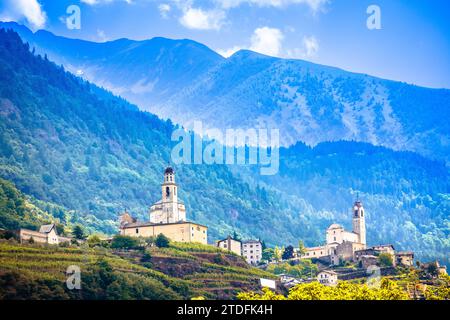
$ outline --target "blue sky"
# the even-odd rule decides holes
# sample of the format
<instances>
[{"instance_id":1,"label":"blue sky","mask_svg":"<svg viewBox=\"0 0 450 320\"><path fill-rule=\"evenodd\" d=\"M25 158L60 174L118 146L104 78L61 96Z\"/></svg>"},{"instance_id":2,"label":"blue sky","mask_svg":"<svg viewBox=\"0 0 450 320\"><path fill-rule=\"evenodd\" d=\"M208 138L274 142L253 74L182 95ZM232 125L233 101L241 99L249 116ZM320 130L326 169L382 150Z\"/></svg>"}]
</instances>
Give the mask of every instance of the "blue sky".
<instances>
[{"instance_id":1,"label":"blue sky","mask_svg":"<svg viewBox=\"0 0 450 320\"><path fill-rule=\"evenodd\" d=\"M226 56L239 49L249 49L278 57L302 59L389 79L403 81L429 87L450 88L450 1L446 0L253 0L89 0L0 0L0 20L11 20L23 23L34 30L45 29L59 35L96 41L106 41L124 37L132 39L146 39L158 36L173 38L189 38L205 44L214 50ZM65 25L66 10L69 5L78 5L81 10L81 30L69 30ZM381 13L381 29L369 30L366 24L369 15L366 11L370 5L378 5Z\"/></svg>"}]
</instances>

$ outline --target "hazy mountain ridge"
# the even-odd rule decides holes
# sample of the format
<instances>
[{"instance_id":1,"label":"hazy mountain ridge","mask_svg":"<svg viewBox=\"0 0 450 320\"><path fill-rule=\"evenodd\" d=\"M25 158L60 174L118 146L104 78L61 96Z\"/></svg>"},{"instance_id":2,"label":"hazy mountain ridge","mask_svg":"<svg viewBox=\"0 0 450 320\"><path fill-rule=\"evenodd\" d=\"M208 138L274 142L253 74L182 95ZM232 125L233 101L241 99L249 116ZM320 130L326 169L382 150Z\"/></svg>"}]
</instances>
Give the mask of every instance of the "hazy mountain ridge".
<instances>
[{"instance_id":1,"label":"hazy mountain ridge","mask_svg":"<svg viewBox=\"0 0 450 320\"><path fill-rule=\"evenodd\" d=\"M446 120L449 116L450 90L429 89L382 79L298 60L289 60L269 57L246 50L239 51L226 60L202 44L189 40L172 40L159 38L143 41L135 41L124 39L103 43L96 43L59 37L45 31L33 33L24 27L13 23L0 24L15 29L40 52L46 52L52 60L63 64L72 72L82 71L85 78L114 92L158 115L189 127L196 120L202 120L205 127L216 127L221 129L243 127L271 127L280 129L282 145L291 145L300 140L312 145L325 141L354 140L385 146L393 149L414 151L431 158L449 160L449 125Z\"/></svg>"}]
</instances>

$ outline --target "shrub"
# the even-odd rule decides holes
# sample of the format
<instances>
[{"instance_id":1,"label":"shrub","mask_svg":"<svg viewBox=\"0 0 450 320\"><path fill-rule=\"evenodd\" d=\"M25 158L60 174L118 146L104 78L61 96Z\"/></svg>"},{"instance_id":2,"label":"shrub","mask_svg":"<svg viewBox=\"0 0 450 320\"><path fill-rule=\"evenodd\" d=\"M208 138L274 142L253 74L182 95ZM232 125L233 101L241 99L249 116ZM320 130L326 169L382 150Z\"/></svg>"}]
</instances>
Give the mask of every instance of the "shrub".
<instances>
[{"instance_id":1,"label":"shrub","mask_svg":"<svg viewBox=\"0 0 450 320\"><path fill-rule=\"evenodd\" d=\"M137 248L139 244L137 239L129 236L117 235L113 238L111 245L111 248L116 249L133 249Z\"/></svg>"},{"instance_id":2,"label":"shrub","mask_svg":"<svg viewBox=\"0 0 450 320\"><path fill-rule=\"evenodd\" d=\"M156 238L155 243L156 246L160 248L170 247L169 246L170 240L164 235L163 234L159 234Z\"/></svg>"},{"instance_id":3,"label":"shrub","mask_svg":"<svg viewBox=\"0 0 450 320\"><path fill-rule=\"evenodd\" d=\"M384 267L388 267L393 266L393 262L392 255L388 253L381 253L378 258L378 260L380 264L380 266Z\"/></svg>"}]
</instances>

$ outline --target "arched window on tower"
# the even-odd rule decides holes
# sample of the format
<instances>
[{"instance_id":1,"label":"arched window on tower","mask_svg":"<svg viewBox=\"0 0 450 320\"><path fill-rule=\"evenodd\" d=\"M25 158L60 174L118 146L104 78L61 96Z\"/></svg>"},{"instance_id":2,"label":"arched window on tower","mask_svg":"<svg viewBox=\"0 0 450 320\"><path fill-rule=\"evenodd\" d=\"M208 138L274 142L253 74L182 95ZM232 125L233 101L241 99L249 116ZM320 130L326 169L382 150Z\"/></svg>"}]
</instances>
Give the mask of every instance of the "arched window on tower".
<instances>
[{"instance_id":1,"label":"arched window on tower","mask_svg":"<svg viewBox=\"0 0 450 320\"><path fill-rule=\"evenodd\" d=\"M166 197L169 197L170 195L170 188L168 187L166 187Z\"/></svg>"}]
</instances>

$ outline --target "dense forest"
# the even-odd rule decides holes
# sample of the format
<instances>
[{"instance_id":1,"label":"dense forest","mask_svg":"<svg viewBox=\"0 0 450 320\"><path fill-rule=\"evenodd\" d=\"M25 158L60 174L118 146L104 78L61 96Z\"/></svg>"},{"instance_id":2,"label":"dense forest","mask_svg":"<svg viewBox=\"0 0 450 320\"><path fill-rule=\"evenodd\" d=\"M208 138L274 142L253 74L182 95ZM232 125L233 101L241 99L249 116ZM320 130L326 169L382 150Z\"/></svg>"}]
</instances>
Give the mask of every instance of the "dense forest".
<instances>
[{"instance_id":1,"label":"dense forest","mask_svg":"<svg viewBox=\"0 0 450 320\"><path fill-rule=\"evenodd\" d=\"M141 219L148 219L148 207L160 198L160 185L164 168L170 161L170 152L173 145L170 136L176 126L153 115L139 110L125 101L67 72L44 57L38 55L13 32L0 29L0 177L14 183L26 199L65 225L82 223L90 232L116 233L118 214L126 208ZM332 222L341 223L350 228L349 209L359 193L367 212L368 241L374 244L392 242L398 250L414 249L419 259L440 259L447 263L450 246L449 233L449 182L448 168L442 163L429 160L412 153L400 152L356 142L333 142L320 144L313 148L300 143L287 149L281 149L280 174L272 177L260 177L258 168L244 166L202 165L175 166L180 187L180 198L186 203L189 219L209 226L209 242L237 231L242 237L261 237L270 245L297 244L301 238L307 246L323 242L325 228ZM6 228L14 224L3 222ZM20 212L20 202L15 210Z\"/></svg>"},{"instance_id":2,"label":"dense forest","mask_svg":"<svg viewBox=\"0 0 450 320\"><path fill-rule=\"evenodd\" d=\"M175 126L137 108L99 88L74 76L48 61L46 57L34 56L27 44L23 44L16 33L2 30L0 34L0 102L1 106L0 139L0 176L13 182L24 193L46 203L55 203L69 210L58 213L60 222L68 225L80 223L92 230L111 234L117 232L117 217L125 208L141 219L148 219L148 207L159 199L163 171L170 159L170 152L173 144L170 138ZM180 184L180 198L186 203L189 219L209 225L210 241L239 229L242 234L258 236L263 234L274 243L283 241L283 233L294 225L299 230L306 221L295 221L296 212L281 202L275 193L264 193L235 177L226 166L193 165L176 167L177 179ZM260 226L255 233L255 224ZM280 212L285 217L280 220Z\"/></svg>"}]
</instances>

